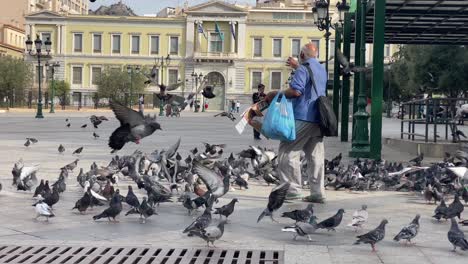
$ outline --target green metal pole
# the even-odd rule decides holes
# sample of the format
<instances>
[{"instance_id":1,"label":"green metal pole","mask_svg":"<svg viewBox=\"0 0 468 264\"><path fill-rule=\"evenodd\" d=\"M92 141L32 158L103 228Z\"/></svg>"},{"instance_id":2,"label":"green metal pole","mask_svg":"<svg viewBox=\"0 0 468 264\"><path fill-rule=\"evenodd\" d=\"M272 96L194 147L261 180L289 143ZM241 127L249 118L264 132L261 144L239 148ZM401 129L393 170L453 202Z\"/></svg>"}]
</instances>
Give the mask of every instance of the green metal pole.
<instances>
[{"instance_id":1,"label":"green metal pole","mask_svg":"<svg viewBox=\"0 0 468 264\"><path fill-rule=\"evenodd\" d=\"M132 67L130 74L130 108L133 108L133 98L132 100L133 92L133 69Z\"/></svg>"},{"instance_id":2,"label":"green metal pole","mask_svg":"<svg viewBox=\"0 0 468 264\"><path fill-rule=\"evenodd\" d=\"M366 111L367 100L366 99L366 91L365 72L359 72L360 77L359 94L357 103L358 111L354 115L355 120L356 118L354 129L355 136L352 142L352 149L349 154L351 157L355 157L368 158L370 154L368 121L369 115ZM361 17L360 22L357 26L357 30L361 31L360 37L361 41L360 46L361 46L360 61L360 66L365 66L365 54L366 48L365 44L366 33L365 35L366 25L366 16L367 0L361 0Z\"/></svg>"},{"instance_id":3,"label":"green metal pole","mask_svg":"<svg viewBox=\"0 0 468 264\"><path fill-rule=\"evenodd\" d=\"M340 77L340 67L339 60L335 59L334 62L334 68L333 89L333 109L335 114L337 118L338 121L339 119L339 115L340 93L341 88ZM339 24L335 24L335 52L334 57L338 59L337 53L340 48L341 51L341 34L342 30Z\"/></svg>"},{"instance_id":4,"label":"green metal pole","mask_svg":"<svg viewBox=\"0 0 468 264\"><path fill-rule=\"evenodd\" d=\"M384 65L385 19L385 10L386 0L381 0L379 1L375 1L374 10L374 21L373 44L373 58L372 95L371 118L370 143L371 158L376 159L381 159L382 141L382 107L384 83Z\"/></svg>"},{"instance_id":5,"label":"green metal pole","mask_svg":"<svg viewBox=\"0 0 468 264\"><path fill-rule=\"evenodd\" d=\"M348 75L343 76L342 100L341 107L342 105L341 116L341 142L348 142L349 120L349 110L350 88L350 76ZM344 18L343 37L343 53L345 57L350 58L350 51L351 45L350 45L352 25L351 23L352 13L346 13Z\"/></svg>"},{"instance_id":6,"label":"green metal pole","mask_svg":"<svg viewBox=\"0 0 468 264\"><path fill-rule=\"evenodd\" d=\"M41 56L38 52L37 56L38 58L39 73L38 71L38 82L39 80L38 87L38 98L37 113L35 117L36 118L44 118L42 111L42 92L41 88L42 76L42 69L40 57Z\"/></svg>"},{"instance_id":7,"label":"green metal pole","mask_svg":"<svg viewBox=\"0 0 468 264\"><path fill-rule=\"evenodd\" d=\"M51 105L49 113L55 113L54 101L55 93L55 84L54 77L55 69L56 68L52 67L52 82L51 89L52 87L51 96Z\"/></svg>"},{"instance_id":8,"label":"green metal pole","mask_svg":"<svg viewBox=\"0 0 468 264\"><path fill-rule=\"evenodd\" d=\"M361 34L360 30L357 29L358 25L360 25L361 17L361 9L360 0L357 0L356 4L355 23L356 27L355 34L355 65L361 65L360 55L361 53ZM353 120L352 127L352 139L356 138L355 137L355 133L354 129L355 125L355 121L354 115L357 111L357 104L359 92L359 74L355 74L354 76L353 91L353 117L352 122Z\"/></svg>"}]
</instances>

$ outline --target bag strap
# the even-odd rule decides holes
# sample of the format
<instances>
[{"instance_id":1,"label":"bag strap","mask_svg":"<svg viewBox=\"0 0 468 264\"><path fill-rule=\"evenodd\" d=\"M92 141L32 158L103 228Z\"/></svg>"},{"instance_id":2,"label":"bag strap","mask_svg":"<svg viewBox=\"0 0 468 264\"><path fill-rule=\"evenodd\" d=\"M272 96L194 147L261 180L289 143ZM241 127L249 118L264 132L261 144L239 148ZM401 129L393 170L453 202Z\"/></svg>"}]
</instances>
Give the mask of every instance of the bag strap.
<instances>
[{"instance_id":1,"label":"bag strap","mask_svg":"<svg viewBox=\"0 0 468 264\"><path fill-rule=\"evenodd\" d=\"M312 87L313 87L317 97L319 97L319 96L316 86L314 78L313 72L310 67L310 64L307 62L302 65L305 66L309 74L312 85Z\"/></svg>"}]
</instances>

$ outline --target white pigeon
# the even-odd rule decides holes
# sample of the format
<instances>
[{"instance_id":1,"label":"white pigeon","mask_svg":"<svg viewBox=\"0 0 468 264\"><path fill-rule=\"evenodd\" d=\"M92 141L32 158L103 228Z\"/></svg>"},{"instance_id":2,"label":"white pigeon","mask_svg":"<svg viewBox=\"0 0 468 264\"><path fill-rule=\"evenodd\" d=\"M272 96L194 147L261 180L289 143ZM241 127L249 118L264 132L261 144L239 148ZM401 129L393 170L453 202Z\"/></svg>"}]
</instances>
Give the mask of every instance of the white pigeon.
<instances>
[{"instance_id":1,"label":"white pigeon","mask_svg":"<svg viewBox=\"0 0 468 264\"><path fill-rule=\"evenodd\" d=\"M447 167L447 169L454 173L457 176L463 180L468 181L468 168L466 167Z\"/></svg>"},{"instance_id":2,"label":"white pigeon","mask_svg":"<svg viewBox=\"0 0 468 264\"><path fill-rule=\"evenodd\" d=\"M54 217L55 216L48 204L47 204L43 201L43 197L40 195L38 195L38 197L39 201L35 204L35 210L37 215L35 219L37 220L38 218L42 216L46 217L46 221L48 221L50 217Z\"/></svg>"},{"instance_id":3,"label":"white pigeon","mask_svg":"<svg viewBox=\"0 0 468 264\"><path fill-rule=\"evenodd\" d=\"M94 191L91 189L90 188L91 195L95 198L101 201L107 201L107 199ZM90 182L88 181L87 180L84 184L84 188L83 188L85 192L87 191L90 186Z\"/></svg>"},{"instance_id":4,"label":"white pigeon","mask_svg":"<svg viewBox=\"0 0 468 264\"><path fill-rule=\"evenodd\" d=\"M356 232L357 232L358 229L363 227L364 224L367 223L368 219L367 205L362 205L361 209L356 210L353 214L353 217L351 223L347 224L349 225L347 226L354 227Z\"/></svg>"}]
</instances>

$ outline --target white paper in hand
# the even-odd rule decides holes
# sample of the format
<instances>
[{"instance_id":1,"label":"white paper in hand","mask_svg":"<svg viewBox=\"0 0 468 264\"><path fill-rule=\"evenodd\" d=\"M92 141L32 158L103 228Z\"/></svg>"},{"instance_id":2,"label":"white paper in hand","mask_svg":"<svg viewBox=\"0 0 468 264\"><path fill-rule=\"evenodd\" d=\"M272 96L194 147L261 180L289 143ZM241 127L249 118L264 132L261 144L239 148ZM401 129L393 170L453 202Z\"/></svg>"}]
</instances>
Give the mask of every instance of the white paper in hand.
<instances>
[{"instance_id":1,"label":"white paper in hand","mask_svg":"<svg viewBox=\"0 0 468 264\"><path fill-rule=\"evenodd\" d=\"M235 127L238 133L241 134L244 132L245 128L246 127L248 123L246 118L244 117L242 117L240 121L239 121Z\"/></svg>"}]
</instances>

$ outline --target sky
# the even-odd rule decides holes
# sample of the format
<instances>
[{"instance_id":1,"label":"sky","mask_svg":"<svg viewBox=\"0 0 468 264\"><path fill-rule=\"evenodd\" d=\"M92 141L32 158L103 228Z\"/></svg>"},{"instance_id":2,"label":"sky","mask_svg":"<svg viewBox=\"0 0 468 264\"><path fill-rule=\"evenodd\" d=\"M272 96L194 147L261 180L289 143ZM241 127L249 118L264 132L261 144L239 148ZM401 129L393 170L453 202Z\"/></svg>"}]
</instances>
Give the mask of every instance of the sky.
<instances>
[{"instance_id":1,"label":"sky","mask_svg":"<svg viewBox=\"0 0 468 264\"><path fill-rule=\"evenodd\" d=\"M123 0L123 3L127 5L132 8L134 12L138 15L149 14L155 14L159 12L163 8L169 6L174 7L179 5L182 6L186 0ZM120 0L97 0L93 3L90 2L90 9L94 10L102 5L110 5L119 1ZM255 5L256 0L230 0L226 2L232 3L236 2L240 4L246 4ZM209 0L188 0L189 6L199 4Z\"/></svg>"}]
</instances>

